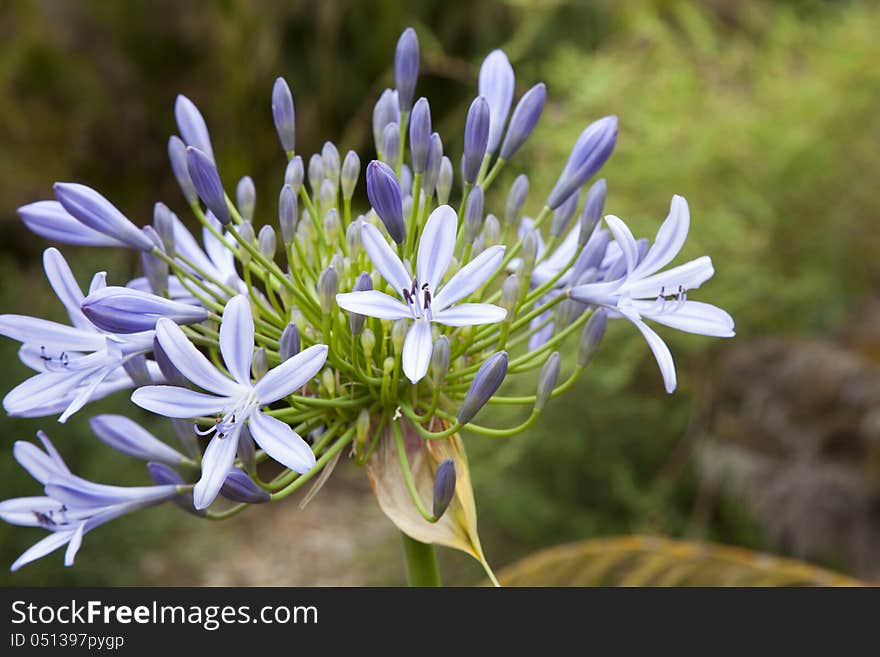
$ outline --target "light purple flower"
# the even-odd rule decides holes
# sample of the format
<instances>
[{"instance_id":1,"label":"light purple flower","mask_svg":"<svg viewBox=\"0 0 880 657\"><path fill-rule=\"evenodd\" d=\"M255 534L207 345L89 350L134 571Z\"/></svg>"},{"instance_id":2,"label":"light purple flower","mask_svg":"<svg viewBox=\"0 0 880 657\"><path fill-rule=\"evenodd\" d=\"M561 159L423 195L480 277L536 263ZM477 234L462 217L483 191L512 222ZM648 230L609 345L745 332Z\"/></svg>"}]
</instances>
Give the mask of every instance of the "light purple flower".
<instances>
[{"instance_id":1,"label":"light purple flower","mask_svg":"<svg viewBox=\"0 0 880 657\"><path fill-rule=\"evenodd\" d=\"M467 115L464 136L464 148L462 160L462 175L465 182L471 184L475 183L486 151L489 137L490 121L490 108L485 98L479 96L472 102Z\"/></svg>"},{"instance_id":2,"label":"light purple flower","mask_svg":"<svg viewBox=\"0 0 880 657\"><path fill-rule=\"evenodd\" d=\"M611 155L616 144L618 123L616 116L607 116L592 123L582 132L572 149L570 156L547 200L547 205L554 210L563 203L601 168Z\"/></svg>"},{"instance_id":3,"label":"light purple flower","mask_svg":"<svg viewBox=\"0 0 880 657\"><path fill-rule=\"evenodd\" d=\"M647 319L687 332L716 337L734 337L734 321L727 312L713 305L686 299L688 292L699 287L714 274L711 258L704 256L664 271L660 271L678 255L687 237L690 220L688 205L684 198L676 195L672 200L669 215L659 229L653 244L644 256L640 257L638 244L626 225L614 215L605 216L605 220L622 254L625 273L615 280L582 285L572 288L570 297L581 302L601 306L613 311L612 317L624 317L636 325L647 341L659 365L667 392L674 392L677 383L673 358L666 344L642 319Z\"/></svg>"},{"instance_id":4,"label":"light purple flower","mask_svg":"<svg viewBox=\"0 0 880 657\"><path fill-rule=\"evenodd\" d=\"M284 150L291 153L295 150L295 108L291 92L288 83L282 77L278 77L273 86L271 107L274 121L279 138Z\"/></svg>"},{"instance_id":5,"label":"light purple flower","mask_svg":"<svg viewBox=\"0 0 880 657\"><path fill-rule=\"evenodd\" d=\"M441 287L441 282L451 262L457 234L457 217L453 208L443 205L434 210L425 224L420 240L417 254L416 277L412 276L377 228L365 223L362 229L363 246L375 267L404 301L399 300L377 290L352 292L336 295L337 303L344 309L357 314L391 320L414 319L404 341L402 357L403 371L414 384L427 374L433 349L432 322L450 326L465 326L500 322L506 317L506 310L492 304L472 303L453 304L470 295L493 275L501 264L505 248L501 246L489 247L457 272Z\"/></svg>"},{"instance_id":6,"label":"light purple flower","mask_svg":"<svg viewBox=\"0 0 880 657\"><path fill-rule=\"evenodd\" d=\"M504 141L501 148L500 157L505 160L509 160L520 148L532 133L542 113L546 100L546 87L544 83L538 83L523 95L514 110L510 122Z\"/></svg>"},{"instance_id":7,"label":"light purple flower","mask_svg":"<svg viewBox=\"0 0 880 657\"><path fill-rule=\"evenodd\" d=\"M515 82L514 71L505 53L501 49L496 49L489 54L483 62L479 73L478 84L479 95L485 98L489 107L489 134L486 152L493 154L499 146L513 97Z\"/></svg>"},{"instance_id":8,"label":"light purple flower","mask_svg":"<svg viewBox=\"0 0 880 657\"><path fill-rule=\"evenodd\" d=\"M109 286L95 291L86 296L81 305L83 313L93 324L102 330L120 334L127 334L153 330L159 318L165 317L183 325L201 322L208 318L208 312L200 306L183 303L127 287Z\"/></svg>"},{"instance_id":9,"label":"light purple flower","mask_svg":"<svg viewBox=\"0 0 880 657\"><path fill-rule=\"evenodd\" d=\"M254 325L249 299L238 294L228 302L224 311L219 333L220 352L231 377L220 372L187 338L177 325L166 319L159 320L156 332L157 339L174 366L190 381L209 393L172 386L149 386L138 389L132 395L132 401L143 408L170 418L191 418L217 414L219 422L209 431L214 434L202 458L202 475L194 490L194 501L197 509L204 509L213 502L233 465L241 432L246 423L255 440L269 456L294 471L304 473L315 465L315 457L307 443L285 423L262 412L261 407L285 397L311 380L323 366L327 356L327 347L321 344L310 347L271 370L256 382L251 382L251 366L254 349Z\"/></svg>"},{"instance_id":10,"label":"light purple flower","mask_svg":"<svg viewBox=\"0 0 880 657\"><path fill-rule=\"evenodd\" d=\"M394 62L396 86L399 100L399 106L402 111L409 111L412 106L412 101L419 70L419 46L417 34L413 28L409 27L405 29L399 38L396 48Z\"/></svg>"},{"instance_id":11,"label":"light purple flower","mask_svg":"<svg viewBox=\"0 0 880 657\"><path fill-rule=\"evenodd\" d=\"M46 200L32 203L19 207L17 211L22 221L28 229L46 239L72 245L127 247L127 243L91 228L83 224L65 210L59 202Z\"/></svg>"},{"instance_id":12,"label":"light purple flower","mask_svg":"<svg viewBox=\"0 0 880 657\"><path fill-rule=\"evenodd\" d=\"M203 152L214 163L214 155L207 125L202 115L194 103L184 95L177 95L174 111L175 117L181 137L187 146L196 148Z\"/></svg>"},{"instance_id":13,"label":"light purple flower","mask_svg":"<svg viewBox=\"0 0 880 657\"><path fill-rule=\"evenodd\" d=\"M368 164L366 175L368 197L373 208L387 229L389 234L398 244L402 243L405 237L405 228L400 187L399 182L393 170L386 164L377 160L373 160Z\"/></svg>"},{"instance_id":14,"label":"light purple flower","mask_svg":"<svg viewBox=\"0 0 880 657\"><path fill-rule=\"evenodd\" d=\"M126 416L110 414L103 414L91 418L89 422L93 432L100 440L109 446L127 455L147 461L155 461L171 466L176 466L190 462L185 456L156 437L137 423Z\"/></svg>"},{"instance_id":15,"label":"light purple flower","mask_svg":"<svg viewBox=\"0 0 880 657\"><path fill-rule=\"evenodd\" d=\"M85 533L111 520L131 512L167 501L179 494L178 485L126 487L97 484L72 474L46 435L39 431L38 436L43 444L45 452L32 443L17 441L12 452L19 464L44 486L45 496L14 498L0 502L0 519L13 525L42 528L52 532L23 553L10 567L13 571L66 545L65 566L71 566L80 547Z\"/></svg>"},{"instance_id":16,"label":"light purple flower","mask_svg":"<svg viewBox=\"0 0 880 657\"><path fill-rule=\"evenodd\" d=\"M56 197L65 210L83 225L132 247L148 251L153 249L153 242L136 226L130 221L109 201L96 191L84 185L76 183L56 183L53 187Z\"/></svg>"},{"instance_id":17,"label":"light purple flower","mask_svg":"<svg viewBox=\"0 0 880 657\"><path fill-rule=\"evenodd\" d=\"M217 169L212 157L196 147L189 146L186 150L188 171L198 195L209 209L224 226L230 224L231 216L227 203L224 189Z\"/></svg>"}]
</instances>

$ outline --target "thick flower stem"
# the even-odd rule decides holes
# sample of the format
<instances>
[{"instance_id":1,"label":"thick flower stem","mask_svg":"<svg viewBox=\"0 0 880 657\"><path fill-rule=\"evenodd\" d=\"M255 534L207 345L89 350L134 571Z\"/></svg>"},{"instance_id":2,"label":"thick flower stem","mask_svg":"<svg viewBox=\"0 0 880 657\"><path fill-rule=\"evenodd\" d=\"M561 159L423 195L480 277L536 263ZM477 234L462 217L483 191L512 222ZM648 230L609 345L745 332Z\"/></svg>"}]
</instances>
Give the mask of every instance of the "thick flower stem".
<instances>
[{"instance_id":1,"label":"thick flower stem","mask_svg":"<svg viewBox=\"0 0 880 657\"><path fill-rule=\"evenodd\" d=\"M410 587L440 587L441 583L434 546L414 540L401 531L407 568L407 576Z\"/></svg>"}]
</instances>

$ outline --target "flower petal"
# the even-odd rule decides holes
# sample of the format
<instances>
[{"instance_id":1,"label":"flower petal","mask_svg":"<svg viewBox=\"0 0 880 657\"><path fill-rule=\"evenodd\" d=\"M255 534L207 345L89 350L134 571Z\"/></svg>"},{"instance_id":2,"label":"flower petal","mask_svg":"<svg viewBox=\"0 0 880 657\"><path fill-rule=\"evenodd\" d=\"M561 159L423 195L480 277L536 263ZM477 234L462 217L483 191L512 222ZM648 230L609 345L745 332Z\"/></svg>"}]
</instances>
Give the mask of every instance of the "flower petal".
<instances>
[{"instance_id":1,"label":"flower petal","mask_svg":"<svg viewBox=\"0 0 880 657\"><path fill-rule=\"evenodd\" d=\"M23 566L51 553L63 546L69 541L73 534L73 530L69 531L61 531L53 532L36 543L19 556L10 568L10 571L16 571Z\"/></svg>"},{"instance_id":2,"label":"flower petal","mask_svg":"<svg viewBox=\"0 0 880 657\"><path fill-rule=\"evenodd\" d=\"M127 417L120 415L105 414L91 417L89 423L93 432L101 441L115 449L131 456L148 461L156 461L172 465L177 465L187 460L182 454L157 438L139 424Z\"/></svg>"},{"instance_id":3,"label":"flower petal","mask_svg":"<svg viewBox=\"0 0 880 657\"><path fill-rule=\"evenodd\" d=\"M408 306L399 300L377 290L369 290L337 294L336 299L339 306L345 310L358 314L383 319L395 320L412 316L412 314Z\"/></svg>"},{"instance_id":4,"label":"flower petal","mask_svg":"<svg viewBox=\"0 0 880 657\"><path fill-rule=\"evenodd\" d=\"M617 217L613 215L606 215L605 221L622 252L626 263L626 272L629 274L634 270L638 262L638 247L635 239L632 233L625 223Z\"/></svg>"},{"instance_id":5,"label":"flower petal","mask_svg":"<svg viewBox=\"0 0 880 657\"><path fill-rule=\"evenodd\" d=\"M32 443L24 441L15 441L13 448L13 456L20 466L28 472L34 479L43 484L47 482L50 477L60 474L65 474L66 470L60 468L58 464L48 455Z\"/></svg>"},{"instance_id":6,"label":"flower petal","mask_svg":"<svg viewBox=\"0 0 880 657\"><path fill-rule=\"evenodd\" d=\"M233 377L242 385L251 385L251 365L254 349L254 323L249 300L244 295L238 295L231 298L227 303L225 307L219 331L220 350L226 365Z\"/></svg>"},{"instance_id":7,"label":"flower petal","mask_svg":"<svg viewBox=\"0 0 880 657\"><path fill-rule=\"evenodd\" d=\"M717 337L734 337L734 320L726 311L713 305L701 302L688 300L683 303L675 300L664 301L659 304L655 301L632 301L633 307L644 317L667 326L691 333Z\"/></svg>"},{"instance_id":8,"label":"flower petal","mask_svg":"<svg viewBox=\"0 0 880 657\"><path fill-rule=\"evenodd\" d=\"M258 411L250 417L248 424L253 438L270 457L290 469L301 474L306 473L314 467L316 461L314 454L308 444L287 424L277 419Z\"/></svg>"},{"instance_id":9,"label":"flower petal","mask_svg":"<svg viewBox=\"0 0 880 657\"><path fill-rule=\"evenodd\" d=\"M480 303L464 303L435 313L432 321L449 326L468 326L501 322L507 316L507 311L503 308L492 304Z\"/></svg>"},{"instance_id":10,"label":"flower petal","mask_svg":"<svg viewBox=\"0 0 880 657\"><path fill-rule=\"evenodd\" d=\"M703 283L714 275L714 270L710 256L703 256L689 262L640 280L624 282L619 291L628 293L633 299L653 299L662 294L667 295L678 293L679 288L688 291L699 288Z\"/></svg>"},{"instance_id":11,"label":"flower petal","mask_svg":"<svg viewBox=\"0 0 880 657\"><path fill-rule=\"evenodd\" d=\"M254 389L260 404L269 404L286 396L307 383L320 371L326 361L328 349L326 345L320 344L311 346L272 369L255 384Z\"/></svg>"},{"instance_id":12,"label":"flower petal","mask_svg":"<svg viewBox=\"0 0 880 657\"><path fill-rule=\"evenodd\" d=\"M435 294L432 306L435 314L470 294L488 280L497 270L501 264L505 250L504 246L497 245L488 248L456 272L448 282Z\"/></svg>"},{"instance_id":13,"label":"flower petal","mask_svg":"<svg viewBox=\"0 0 880 657\"><path fill-rule=\"evenodd\" d=\"M85 330L68 326L44 319L12 314L0 315L0 334L23 343L28 343L45 346L47 350L70 351L96 351L104 348L106 341L106 337L95 330Z\"/></svg>"},{"instance_id":14,"label":"flower petal","mask_svg":"<svg viewBox=\"0 0 880 657\"><path fill-rule=\"evenodd\" d=\"M669 214L659 229L653 244L643 260L639 264L633 273L634 276L639 277L653 273L663 268L677 256L684 244L689 230L690 216L687 201L681 196L675 194L671 202Z\"/></svg>"},{"instance_id":15,"label":"flower petal","mask_svg":"<svg viewBox=\"0 0 880 657\"><path fill-rule=\"evenodd\" d=\"M80 307L84 296L68 264L59 250L53 247L44 250L43 258L44 268L49 283L64 306L73 325L78 328L88 330L94 330L90 322L83 314Z\"/></svg>"},{"instance_id":16,"label":"flower petal","mask_svg":"<svg viewBox=\"0 0 880 657\"><path fill-rule=\"evenodd\" d=\"M362 241L364 249L374 265L388 283L399 293L404 289L410 288L412 283L412 277L398 257L391 248L379 230L365 221L362 226Z\"/></svg>"},{"instance_id":17,"label":"flower petal","mask_svg":"<svg viewBox=\"0 0 880 657\"><path fill-rule=\"evenodd\" d=\"M191 382L209 391L222 395L232 395L239 391L239 386L224 375L214 367L202 353L198 351L176 324L170 320L162 318L158 321L156 329L156 337L168 357L177 369Z\"/></svg>"},{"instance_id":18,"label":"flower petal","mask_svg":"<svg viewBox=\"0 0 880 657\"><path fill-rule=\"evenodd\" d=\"M231 400L227 397L220 397L174 386L145 386L134 391L131 397L132 401L140 407L157 414L172 418L190 418L221 413L230 405Z\"/></svg>"},{"instance_id":19,"label":"flower petal","mask_svg":"<svg viewBox=\"0 0 880 657\"><path fill-rule=\"evenodd\" d=\"M675 389L677 385L676 373L673 358L670 351L665 343L659 335L633 313L623 315L628 319L638 328L646 340L654 355L660 369L666 391L671 394Z\"/></svg>"},{"instance_id":20,"label":"flower petal","mask_svg":"<svg viewBox=\"0 0 880 657\"><path fill-rule=\"evenodd\" d=\"M237 423L231 433L222 437L215 435L208 445L203 456L201 466L201 477L194 487L193 492L194 507L199 510L205 509L214 501L234 464L238 441L242 425L241 423Z\"/></svg>"},{"instance_id":21,"label":"flower petal","mask_svg":"<svg viewBox=\"0 0 880 657\"><path fill-rule=\"evenodd\" d=\"M38 514L47 515L60 512L63 508L61 503L47 496L34 496L8 499L0 502L0 520L18 526L38 527L42 525L42 520Z\"/></svg>"},{"instance_id":22,"label":"flower petal","mask_svg":"<svg viewBox=\"0 0 880 657\"><path fill-rule=\"evenodd\" d=\"M415 320L408 331L403 346L402 359L403 371L412 383L416 383L426 375L430 362L433 349L432 331L430 322L423 320Z\"/></svg>"},{"instance_id":23,"label":"flower petal","mask_svg":"<svg viewBox=\"0 0 880 657\"><path fill-rule=\"evenodd\" d=\"M457 226L458 222L456 213L449 205L442 205L433 211L424 226L420 239L417 258L417 276L420 285L428 284L431 290L436 290L448 268L452 258L456 239Z\"/></svg>"}]
</instances>

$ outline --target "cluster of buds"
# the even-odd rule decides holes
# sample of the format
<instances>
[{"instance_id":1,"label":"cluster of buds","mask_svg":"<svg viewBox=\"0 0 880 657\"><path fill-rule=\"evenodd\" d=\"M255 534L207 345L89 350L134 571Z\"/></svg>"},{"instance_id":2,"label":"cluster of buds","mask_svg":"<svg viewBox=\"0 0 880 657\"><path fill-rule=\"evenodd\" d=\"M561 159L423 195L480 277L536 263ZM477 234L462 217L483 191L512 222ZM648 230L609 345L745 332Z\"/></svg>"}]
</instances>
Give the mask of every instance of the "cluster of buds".
<instances>
[{"instance_id":1,"label":"cluster of buds","mask_svg":"<svg viewBox=\"0 0 880 657\"><path fill-rule=\"evenodd\" d=\"M515 71L502 50L491 52L480 68L477 96L467 110L462 148L444 142L433 128L429 101L415 95L419 66L419 39L407 28L398 41L394 64L396 88L383 91L372 113L376 158L364 164L353 150L343 156L331 141L306 161L297 153L294 103L289 84L279 77L271 93L271 113L287 163L277 203L257 204L253 180L242 177L232 198L227 194L205 120L193 102L180 95L174 108L179 134L167 142L171 168L202 233L201 244L167 205L156 203L152 225L139 228L97 191L80 184L56 183L56 201L39 201L19 209L29 229L55 243L132 248L141 254L144 276L115 286L102 271L83 292L57 248L44 251L45 274L70 317L70 326L21 315L0 315L0 333L22 343L20 358L36 373L4 397L6 413L30 418L58 414L63 422L98 398L129 388L133 404L170 419L180 451L123 416L96 416L91 422L98 439L131 456L146 460L154 486L107 487L73 477L45 437L45 454L26 442L16 446L17 460L44 485L46 496L0 502L0 517L9 522L43 527L51 533L16 562L14 568L67 544L70 563L86 531L122 513L167 499L202 517L225 518L253 504L281 500L311 481L316 491L344 455L366 467L380 506L403 531L416 540L464 549L484 562L460 430L493 437L513 436L531 427L556 396L571 388L595 354L609 319L624 318L638 326L656 356L668 392L676 387L672 356L645 319L690 332L726 337L733 334L733 320L721 309L686 297L714 273L708 256L663 271L679 252L690 227L687 203L676 195L654 242L636 240L620 218L604 214L606 182L592 180L616 147L617 117L603 117L584 128L551 191L536 202L526 174L516 176L496 215L487 210L495 182L534 130L546 104L545 84L532 85L515 103ZM498 427L476 422L486 405L524 406L516 426ZM530 377L534 392L520 397L497 394L508 378ZM370 206L360 215L352 203L359 183L364 183ZM458 176L449 154L461 152ZM578 349L562 348L579 336Z\"/></svg>"}]
</instances>

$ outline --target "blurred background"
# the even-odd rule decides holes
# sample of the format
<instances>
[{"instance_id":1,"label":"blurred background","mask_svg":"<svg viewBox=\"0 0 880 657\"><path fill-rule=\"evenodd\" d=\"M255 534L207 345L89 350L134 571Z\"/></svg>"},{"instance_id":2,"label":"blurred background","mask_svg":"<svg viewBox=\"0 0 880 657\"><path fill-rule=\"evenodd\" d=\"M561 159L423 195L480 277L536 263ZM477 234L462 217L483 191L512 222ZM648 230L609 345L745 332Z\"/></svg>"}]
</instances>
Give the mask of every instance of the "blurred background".
<instances>
[{"instance_id":1,"label":"blurred background","mask_svg":"<svg viewBox=\"0 0 880 657\"><path fill-rule=\"evenodd\" d=\"M547 82L550 100L538 129L495 190L495 208L516 172L527 168L534 190L549 190L578 132L590 121L612 112L620 117L619 147L603 172L610 188L606 210L626 219L638 234L653 236L675 192L689 198L693 226L683 258L711 253L718 274L697 296L727 308L737 321L737 338L725 342L661 329L678 361L680 390L667 397L649 348L629 324L613 322L593 364L575 390L554 401L534 430L505 442L467 435L484 546L492 565L502 566L541 547L580 539L638 533L714 541L800 558L864 579L880 577L880 298L878 294L880 135L880 7L876 2L596 1L555 0L358 2L132 0L124 3L5 0L0 21L0 311L62 318L63 311L43 278L40 255L46 244L26 231L14 212L23 203L50 197L52 181L79 181L101 190L138 224L148 223L155 200L186 209L165 159L177 92L193 98L206 117L226 183L250 173L258 185L257 221L271 221L285 163L272 126L269 99L273 78L285 75L297 101L297 150L307 157L327 139L371 157L370 113L380 90L393 84L391 65L396 36L409 24L420 33L423 72L416 93L429 97L436 128L454 153L459 153L465 110L476 92L476 72L485 54L503 47L517 71L518 94L538 80ZM0 583L7 585L206 584L397 584L405 581L397 532L377 509L362 470L344 465L316 499L302 511L297 500L255 508L225 523L207 523L165 506L118 520L90 534L72 570L55 554L10 575L5 567L42 533L0 524ZM0 417L0 498L38 494L38 486L14 463L9 447L44 427L75 470L107 483L148 483L143 465L111 452L90 435L86 418L125 406L124 392L87 408L66 424ZM138 263L128 254L66 247L79 281L104 268L117 283L133 276ZM447 582L468 585L482 580L480 568L464 556L441 551ZM27 376L12 341L0 340L0 390L6 391ZM168 430L143 413L135 417L161 436Z\"/></svg>"}]
</instances>

